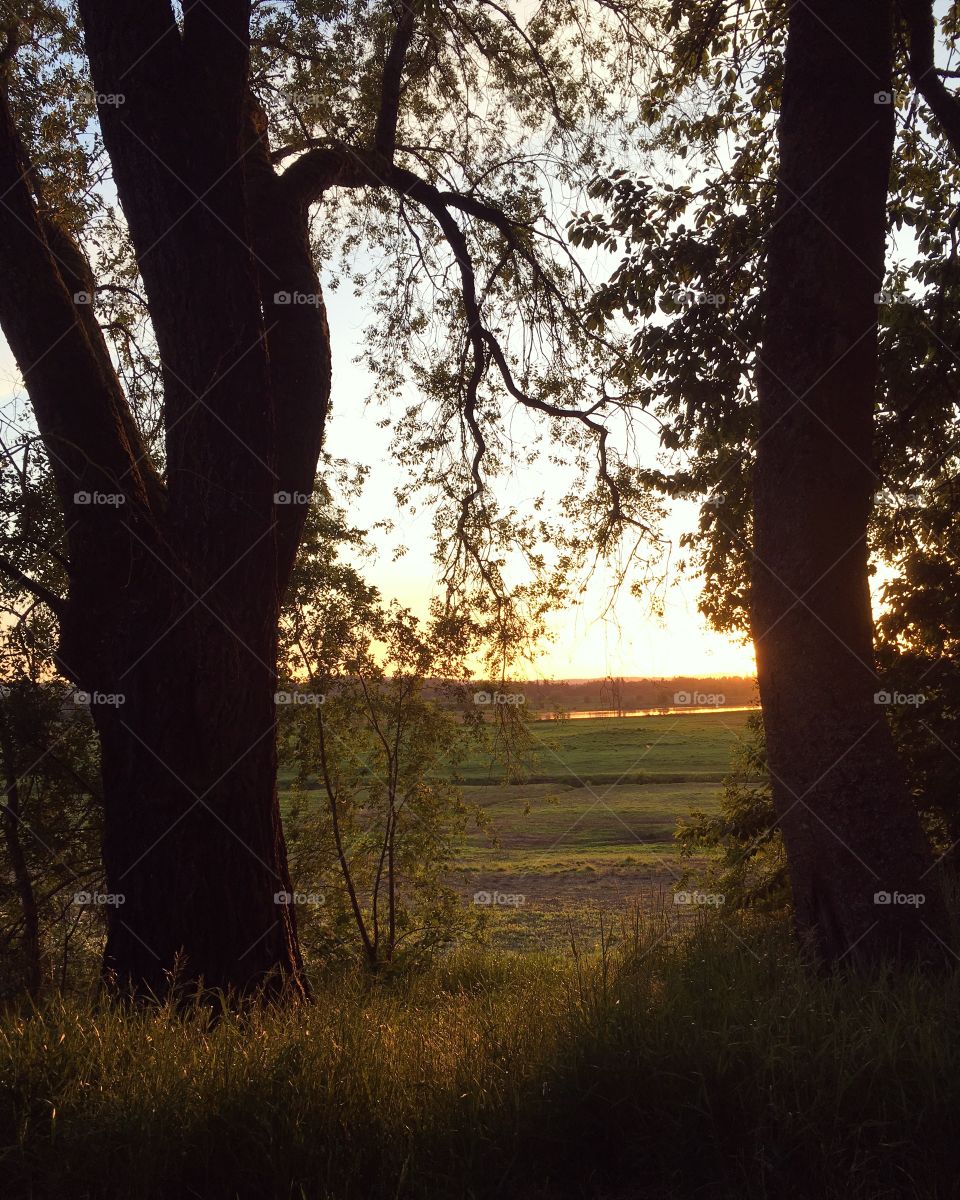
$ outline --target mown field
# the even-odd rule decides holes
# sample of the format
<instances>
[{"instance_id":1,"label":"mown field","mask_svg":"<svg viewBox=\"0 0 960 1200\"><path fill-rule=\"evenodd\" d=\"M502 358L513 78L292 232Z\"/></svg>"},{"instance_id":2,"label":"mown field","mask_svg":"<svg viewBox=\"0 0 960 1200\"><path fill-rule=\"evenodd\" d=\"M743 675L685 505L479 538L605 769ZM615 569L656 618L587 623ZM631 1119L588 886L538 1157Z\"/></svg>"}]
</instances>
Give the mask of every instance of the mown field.
<instances>
[{"instance_id":1,"label":"mown field","mask_svg":"<svg viewBox=\"0 0 960 1200\"><path fill-rule=\"evenodd\" d=\"M493 758L476 757L462 766L467 801L482 806L491 828L470 833L454 883L467 902L490 895L489 918L493 942L516 950L549 947L573 939L590 946L599 939L601 923L635 902L649 912L672 903L675 890L691 886L707 865L704 859L681 859L673 838L679 820L695 810L715 810L721 781L729 771L734 743L745 731L747 712L718 713L532 722L529 727L530 747L525 763L528 782L503 785L503 766Z\"/></svg>"},{"instance_id":2,"label":"mown field","mask_svg":"<svg viewBox=\"0 0 960 1200\"><path fill-rule=\"evenodd\" d=\"M527 764L528 779L564 783L570 786L688 781L706 783L719 783L728 768L732 745L745 729L748 712L719 710L709 713L674 714L639 717L533 721L528 725L530 748ZM476 756L461 767L462 776L470 785L501 781L503 769L494 756Z\"/></svg>"},{"instance_id":3,"label":"mown field","mask_svg":"<svg viewBox=\"0 0 960 1200\"><path fill-rule=\"evenodd\" d=\"M696 810L715 810L721 782L729 770L735 742L744 734L748 713L718 711L714 713L530 722L519 771L523 781L506 783L503 759L497 755L476 756L459 766L465 801L482 809L488 825L471 829L450 882L469 905L477 894L489 893L488 921L492 942L511 949L555 948L574 937L584 945L596 944L601 921L636 903L647 912L673 906L673 892L694 883L707 863L702 859L681 859L673 837L679 820Z\"/></svg>"}]
</instances>

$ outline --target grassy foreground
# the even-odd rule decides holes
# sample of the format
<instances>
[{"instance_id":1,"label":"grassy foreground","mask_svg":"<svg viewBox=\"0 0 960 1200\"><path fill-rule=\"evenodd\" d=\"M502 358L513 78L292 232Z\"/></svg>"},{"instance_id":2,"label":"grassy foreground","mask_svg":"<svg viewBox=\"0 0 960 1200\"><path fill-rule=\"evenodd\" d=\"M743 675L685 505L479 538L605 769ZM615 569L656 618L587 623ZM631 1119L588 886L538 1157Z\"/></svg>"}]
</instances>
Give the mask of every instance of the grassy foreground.
<instances>
[{"instance_id":1,"label":"grassy foreground","mask_svg":"<svg viewBox=\"0 0 960 1200\"><path fill-rule=\"evenodd\" d=\"M959 980L815 978L804 969L785 931L707 917L694 923L681 939L665 940L656 919L638 921L603 955L590 961L466 951L414 978L371 983L352 976L318 986L318 1004L211 1021L157 1010L133 1014L67 1002L0 1019L0 1195L13 1198L329 1198L333 1200L596 1197L600 1200L944 1198L955 1195L960 1158L955 1119L960 1103Z\"/></svg>"}]
</instances>

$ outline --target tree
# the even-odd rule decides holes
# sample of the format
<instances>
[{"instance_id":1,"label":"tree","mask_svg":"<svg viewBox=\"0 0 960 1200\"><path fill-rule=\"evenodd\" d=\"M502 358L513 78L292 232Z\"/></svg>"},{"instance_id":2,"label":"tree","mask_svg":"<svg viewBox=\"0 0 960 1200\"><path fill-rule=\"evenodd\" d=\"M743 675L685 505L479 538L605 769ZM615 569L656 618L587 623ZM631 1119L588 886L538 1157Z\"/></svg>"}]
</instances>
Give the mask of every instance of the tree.
<instances>
[{"instance_id":1,"label":"tree","mask_svg":"<svg viewBox=\"0 0 960 1200\"><path fill-rule=\"evenodd\" d=\"M432 668L439 650L435 629L423 628L410 613L378 605L353 616L349 640L335 647L310 633L325 616L322 606L314 608L297 643L306 655L307 680L300 686L287 683L283 745L296 773L296 842L303 852L294 858L294 879L312 862L315 868L306 878L320 880L325 900L320 916L328 939L353 949L374 973L399 961L421 958L452 939L466 923L458 895L445 881L470 814L456 783L456 771L479 730L462 716L462 687L452 684L430 695Z\"/></svg>"},{"instance_id":2,"label":"tree","mask_svg":"<svg viewBox=\"0 0 960 1200\"><path fill-rule=\"evenodd\" d=\"M610 402L600 374L596 403L581 407L585 376L608 349L580 321L585 282L561 251L545 202L541 171L570 182L594 152L619 84L632 73L643 5L563 3L528 19L498 4L299 2L283 10L232 0L183 3L146 0L133 22L121 0L79 0L83 42L64 3L23 0L6 30L0 110L0 322L22 373L53 474L65 532L69 593L53 598L34 580L33 593L57 612L60 672L90 694L102 752L105 864L108 888L126 899L110 920L103 969L121 990L163 993L176 965L180 981L238 990L303 986L293 906L278 913L272 897L291 889L276 791L275 713L277 622L299 543L329 408L332 354L317 267L333 242L373 230L392 265L380 290L380 331L368 344L388 391L402 378L404 357L436 413L410 413L417 464L453 510L458 547L497 526L482 493L482 467L502 457L501 400L574 424L580 451L595 445L601 494L612 526L626 518L636 491L597 414ZM108 167L124 215L93 199ZM81 151L95 111L104 144ZM459 559L470 564L491 580L481 553Z\"/></svg>"},{"instance_id":3,"label":"tree","mask_svg":"<svg viewBox=\"0 0 960 1200\"><path fill-rule=\"evenodd\" d=\"M640 322L634 338L635 361L671 467L654 481L670 495L705 495L699 530L685 540L705 578L704 609L721 629L753 629L758 645L769 765L789 859L799 926L828 961L871 961L889 954L940 958L948 941L938 885L887 727L888 708L873 702L884 687L874 656L866 534L881 557L903 568L903 513L930 505L955 468L955 330L950 299L956 276L950 244L958 175L937 131L905 93L907 67L936 114L951 103L932 67L930 8L920 64L915 24L909 42L894 41L893 11L881 6L785 5L773 2L743 7L675 5L676 30L644 111L652 127L646 148L690 163L684 178L633 181L625 170L598 180L594 192L612 207L609 221L585 214L574 226L577 238L626 248L625 256L599 304L599 315L621 310ZM906 227L917 238L912 260L891 262L891 283L883 289L884 233ZM875 891L925 892L923 911L873 905ZM886 204L898 100L902 123L892 164L893 195ZM922 741L916 708L896 718ZM952 46L956 19L948 13L943 30Z\"/></svg>"},{"instance_id":4,"label":"tree","mask_svg":"<svg viewBox=\"0 0 960 1200\"><path fill-rule=\"evenodd\" d=\"M759 357L752 592L752 623L774 801L787 849L796 919L826 962L943 957L949 936L944 901L884 714L878 707L868 566L867 532L873 488L873 417L878 372L877 301L883 283L887 188L894 140L892 6L871 4L810 4L791 7L779 128L780 169L774 218L768 238L762 345ZM926 898L897 904L896 895Z\"/></svg>"}]
</instances>

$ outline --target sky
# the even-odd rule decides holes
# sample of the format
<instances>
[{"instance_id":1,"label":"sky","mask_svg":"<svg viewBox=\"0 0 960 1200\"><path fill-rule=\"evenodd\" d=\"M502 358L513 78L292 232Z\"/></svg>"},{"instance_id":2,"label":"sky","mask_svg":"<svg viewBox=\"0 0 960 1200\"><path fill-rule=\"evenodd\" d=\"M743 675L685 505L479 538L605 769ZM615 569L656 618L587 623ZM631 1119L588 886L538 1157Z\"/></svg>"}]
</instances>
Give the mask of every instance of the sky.
<instances>
[{"instance_id":1,"label":"sky","mask_svg":"<svg viewBox=\"0 0 960 1200\"><path fill-rule=\"evenodd\" d=\"M554 614L548 623L550 634L525 672L534 678L665 677L676 675L754 675L755 664L751 645L711 630L697 609L698 581L672 569L657 596L662 614L653 614L650 597L637 599L630 594L630 584L639 580L628 575L612 600L613 569L599 565L576 607ZM376 426L383 413L365 403L373 388L365 369L355 362L371 313L346 285L325 295L333 347L333 397L325 447L329 454L370 467L364 494L349 510L352 524L367 529L389 517L396 524L392 535L375 531L370 539L378 552L374 562L364 561L363 574L385 595L425 615L436 581L430 510L420 509L415 516L397 510L393 490L405 480L389 449L390 431ZM567 480L562 472L543 462L531 479L516 476L506 485L509 501L520 506L541 490L560 498ZM673 564L679 556L679 537L697 524L697 505L686 502L674 504L662 531ZM6 410L14 390L23 399L23 389L11 354L0 334L0 408ZM518 439L543 437L543 424L523 411L510 420ZM637 439L638 452L647 466L655 466L659 440L653 430ZM592 274L607 272L600 259L584 264ZM404 556L395 560L394 549L401 544L409 548ZM108 182L107 198L116 200Z\"/></svg>"},{"instance_id":2,"label":"sky","mask_svg":"<svg viewBox=\"0 0 960 1200\"><path fill-rule=\"evenodd\" d=\"M711 631L697 609L698 586L695 580L673 574L663 595L663 617L652 616L649 605L629 595L629 577L607 616L599 616L609 605L612 574L600 567L577 608L555 615L549 623L551 637L527 672L537 678L594 678L602 676L653 677L680 675L754 674L753 648ZM432 559L431 513L425 508L412 517L396 511L392 490L403 479L389 452L389 431L377 428L378 411L365 403L371 389L366 370L352 361L360 346L367 315L362 305L344 290L327 297L334 355L333 409L325 445L329 453L369 465L370 472L363 496L350 510L351 521L363 528L390 516L396 524L392 536L374 534L372 541L378 552L375 561L364 566L368 579L384 594L424 614L435 587L436 569ZM0 338L0 405L5 406L15 389L22 395L18 371L5 341ZM695 504L675 504L664 531L675 547L680 534L697 520ZM394 562L393 548L400 543L408 547L407 554ZM530 491L543 485L542 471L529 482ZM526 481L519 479L515 485L522 489Z\"/></svg>"},{"instance_id":3,"label":"sky","mask_svg":"<svg viewBox=\"0 0 960 1200\"><path fill-rule=\"evenodd\" d=\"M753 647L711 630L697 608L699 586L696 580L671 572L663 595L663 617L653 616L649 603L629 595L629 576L606 617L600 616L609 606L613 573L600 568L576 609L557 614L549 623L552 640L544 643L540 654L528 670L538 678L594 678L602 676L659 677L678 675L754 675ZM386 597L396 598L416 611L425 612L437 572L431 558L431 513L423 509L412 518L396 511L392 490L404 477L389 455L389 431L375 428L379 412L364 405L372 387L364 369L352 361L360 346L367 315L362 306L345 288L326 297L333 344L333 394L326 446L328 453L371 465L362 501L351 509L352 520L364 528L389 515L397 524L394 537L374 539L379 551L376 564L366 572ZM687 502L673 505L664 530L676 559L680 534L697 523L697 505ZM549 466L538 467L536 478L514 480L514 498L522 499L525 486L531 495L549 481ZM656 438L652 435L640 443L653 466L656 453ZM408 552L394 563L391 550L394 543L408 546ZM531 420L530 435L536 437L536 423ZM557 473L558 496L563 481Z\"/></svg>"}]
</instances>

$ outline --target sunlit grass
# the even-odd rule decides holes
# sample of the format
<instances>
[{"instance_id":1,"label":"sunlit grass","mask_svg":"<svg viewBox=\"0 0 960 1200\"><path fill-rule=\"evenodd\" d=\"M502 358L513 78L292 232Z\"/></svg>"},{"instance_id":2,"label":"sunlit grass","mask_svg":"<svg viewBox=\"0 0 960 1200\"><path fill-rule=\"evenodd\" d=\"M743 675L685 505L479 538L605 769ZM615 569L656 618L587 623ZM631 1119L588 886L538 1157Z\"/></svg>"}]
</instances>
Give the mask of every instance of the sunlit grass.
<instances>
[{"instance_id":1,"label":"sunlit grass","mask_svg":"<svg viewBox=\"0 0 960 1200\"><path fill-rule=\"evenodd\" d=\"M0 1024L3 1197L220 1197L439 1198L452 1197L749 1198L928 1198L953 1196L960 1158L954 1126L960 1091L960 1045L956 1017L960 986L955 979L818 978L803 967L785 930L710 919L693 922L682 939L669 940L656 917L622 929L604 955L555 957L464 950L417 976L372 983L355 974L317 982L317 1003L292 1010L178 1016L166 1009L128 1012L76 1001L50 1001L38 1011L8 1012Z\"/></svg>"}]
</instances>

